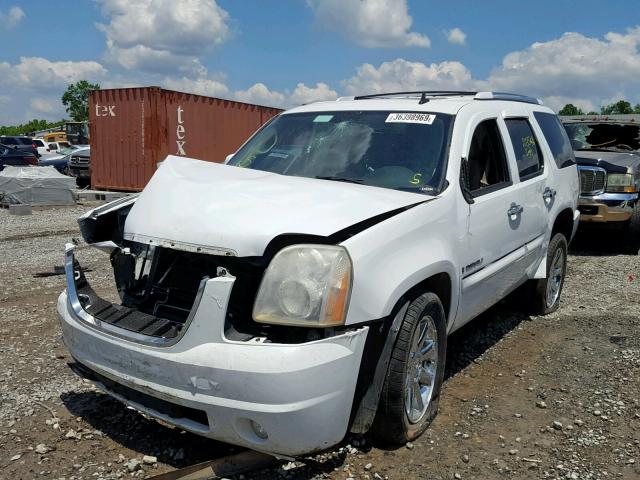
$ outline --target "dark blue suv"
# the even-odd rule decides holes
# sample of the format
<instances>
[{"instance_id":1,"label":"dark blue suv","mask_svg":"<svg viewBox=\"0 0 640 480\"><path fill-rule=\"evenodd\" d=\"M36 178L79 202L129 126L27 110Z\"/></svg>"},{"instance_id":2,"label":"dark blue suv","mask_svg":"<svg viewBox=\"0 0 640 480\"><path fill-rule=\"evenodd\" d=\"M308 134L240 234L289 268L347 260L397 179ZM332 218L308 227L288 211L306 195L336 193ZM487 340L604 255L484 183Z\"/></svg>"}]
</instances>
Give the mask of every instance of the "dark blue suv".
<instances>
[{"instance_id":1,"label":"dark blue suv","mask_svg":"<svg viewBox=\"0 0 640 480\"><path fill-rule=\"evenodd\" d=\"M0 136L0 144L19 150L26 152L31 153L37 157L40 156L37 150L37 146L31 138L23 136Z\"/></svg>"}]
</instances>

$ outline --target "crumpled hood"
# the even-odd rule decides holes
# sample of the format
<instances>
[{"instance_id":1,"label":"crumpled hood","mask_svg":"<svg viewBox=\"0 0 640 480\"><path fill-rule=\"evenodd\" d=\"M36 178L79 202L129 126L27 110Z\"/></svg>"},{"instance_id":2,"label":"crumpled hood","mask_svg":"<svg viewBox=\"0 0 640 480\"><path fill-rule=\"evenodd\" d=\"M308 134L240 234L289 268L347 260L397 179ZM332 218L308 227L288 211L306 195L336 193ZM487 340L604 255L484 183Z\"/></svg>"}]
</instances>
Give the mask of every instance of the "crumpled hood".
<instances>
[{"instance_id":1,"label":"crumpled hood","mask_svg":"<svg viewBox=\"0 0 640 480\"><path fill-rule=\"evenodd\" d=\"M637 167L640 162L640 152L636 151L632 152L600 151L583 151L575 151L576 161L579 165L586 165L595 166L600 164L604 164L603 167L607 164L617 166L626 169Z\"/></svg>"},{"instance_id":2,"label":"crumpled hood","mask_svg":"<svg viewBox=\"0 0 640 480\"><path fill-rule=\"evenodd\" d=\"M136 241L151 242L198 251L198 246L208 250L228 251L239 256L260 256L273 238L281 234L293 233L327 236L361 221L400 208L419 203L430 198L424 195L340 182L287 176L255 170L173 156L167 156L137 200L127 217L124 230L125 238Z\"/></svg>"}]
</instances>

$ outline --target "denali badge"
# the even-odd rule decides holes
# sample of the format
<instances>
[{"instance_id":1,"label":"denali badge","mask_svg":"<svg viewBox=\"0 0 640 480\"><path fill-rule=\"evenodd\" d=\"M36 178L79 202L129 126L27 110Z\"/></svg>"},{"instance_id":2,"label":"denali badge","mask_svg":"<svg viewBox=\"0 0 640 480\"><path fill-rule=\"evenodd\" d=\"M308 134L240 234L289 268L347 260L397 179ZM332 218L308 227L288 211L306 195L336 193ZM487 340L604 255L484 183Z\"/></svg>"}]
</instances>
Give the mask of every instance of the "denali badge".
<instances>
[{"instance_id":1,"label":"denali badge","mask_svg":"<svg viewBox=\"0 0 640 480\"><path fill-rule=\"evenodd\" d=\"M481 258L477 260L464 267L463 266L462 273L464 274L468 274L482 266L483 262L483 258Z\"/></svg>"}]
</instances>

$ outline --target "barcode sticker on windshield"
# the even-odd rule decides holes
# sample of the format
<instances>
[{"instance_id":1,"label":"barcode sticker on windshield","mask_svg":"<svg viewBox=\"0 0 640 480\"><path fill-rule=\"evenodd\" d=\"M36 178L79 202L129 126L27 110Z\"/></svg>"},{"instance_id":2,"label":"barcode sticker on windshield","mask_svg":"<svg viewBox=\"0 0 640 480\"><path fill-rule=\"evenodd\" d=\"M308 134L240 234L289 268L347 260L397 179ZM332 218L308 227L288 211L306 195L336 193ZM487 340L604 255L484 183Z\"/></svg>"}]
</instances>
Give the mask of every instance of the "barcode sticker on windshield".
<instances>
[{"instance_id":1,"label":"barcode sticker on windshield","mask_svg":"<svg viewBox=\"0 0 640 480\"><path fill-rule=\"evenodd\" d=\"M385 123L414 123L431 125L435 121L436 116L432 114L414 113L392 113L388 115Z\"/></svg>"}]
</instances>

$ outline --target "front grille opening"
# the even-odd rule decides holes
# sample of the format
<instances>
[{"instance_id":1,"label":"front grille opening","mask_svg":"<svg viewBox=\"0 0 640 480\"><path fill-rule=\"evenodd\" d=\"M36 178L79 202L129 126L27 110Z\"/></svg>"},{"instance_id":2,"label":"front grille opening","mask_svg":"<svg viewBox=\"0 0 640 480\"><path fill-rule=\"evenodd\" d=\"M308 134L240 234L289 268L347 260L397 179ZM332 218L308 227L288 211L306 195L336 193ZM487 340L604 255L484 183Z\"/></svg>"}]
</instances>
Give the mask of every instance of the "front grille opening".
<instances>
[{"instance_id":1,"label":"front grille opening","mask_svg":"<svg viewBox=\"0 0 640 480\"><path fill-rule=\"evenodd\" d=\"M248 259L189 252L126 241L127 248L121 249L112 256L112 263L116 285L122 301L122 305L153 316L165 318L178 323L184 323L190 315L202 281L228 273L236 277L234 286L236 309L229 309L244 314L246 304L252 304L264 269Z\"/></svg>"},{"instance_id":2,"label":"front grille opening","mask_svg":"<svg viewBox=\"0 0 640 480\"><path fill-rule=\"evenodd\" d=\"M215 277L217 265L206 255L196 256L190 253L139 244L131 244L129 248L115 251L111 259L117 288L122 300L122 305L153 316L164 318L179 323L184 323L188 317L194 303L201 280L205 277Z\"/></svg>"}]
</instances>

